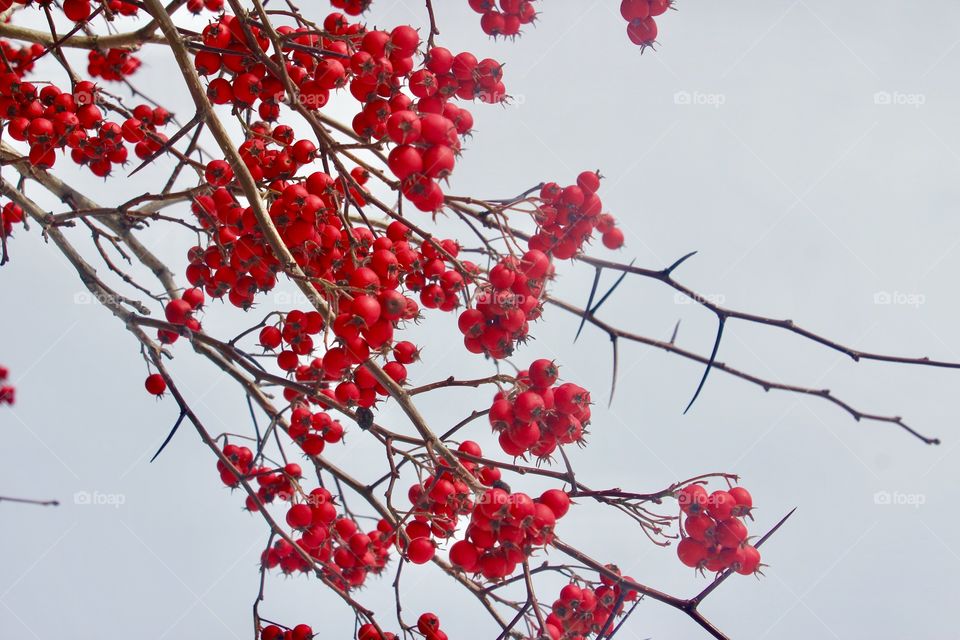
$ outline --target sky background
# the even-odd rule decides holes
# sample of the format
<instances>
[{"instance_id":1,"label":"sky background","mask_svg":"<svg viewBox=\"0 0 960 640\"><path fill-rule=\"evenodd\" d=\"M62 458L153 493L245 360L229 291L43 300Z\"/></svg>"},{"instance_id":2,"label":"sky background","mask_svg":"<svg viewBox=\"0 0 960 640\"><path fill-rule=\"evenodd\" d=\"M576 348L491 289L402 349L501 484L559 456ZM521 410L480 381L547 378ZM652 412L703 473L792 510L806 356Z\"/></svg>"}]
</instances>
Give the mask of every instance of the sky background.
<instances>
[{"instance_id":1,"label":"sky background","mask_svg":"<svg viewBox=\"0 0 960 640\"><path fill-rule=\"evenodd\" d=\"M960 361L956 275L960 265L960 121L960 4L943 0L922 3L749 0L732 5L685 2L660 21L660 48L643 54L628 42L615 0L542 2L542 19L516 43L487 41L465 0L435 2L443 45L503 60L512 107L473 106L477 128L448 191L488 198L508 197L546 179L570 184L583 169L600 169L606 178L599 194L627 233L627 245L616 254L594 247L592 254L658 269L697 249L676 275L682 282L730 307L790 320L858 349ZM682 413L703 371L700 366L646 347L622 344L618 394L606 408L611 366L609 339L589 326L575 345L576 318L550 307L516 362L557 357L564 377L589 387L597 400L589 446L572 454L578 476L593 486L654 490L702 472L738 473L758 504L753 530L763 532L795 506L796 515L763 549L765 578L733 577L707 600L702 611L732 638L953 638L960 550L954 507L959 499L956 371L854 361L777 329L729 323L719 359L771 380L830 389L860 410L901 416L916 429L943 439L941 447L926 446L892 425L860 422L822 400L763 390L715 370L693 410ZM0 504L0 638L250 638L264 525L219 483L212 455L186 426L154 464L147 463L177 416L176 403L143 393L144 365L135 342L106 311L90 302L64 258L34 228L11 241L12 262L1 269L0 361L10 368L19 395L15 408L0 410L0 494L61 500L57 509ZM651 586L684 597L707 584L624 520L584 503L560 523L561 537ZM712 345L716 318L657 283L629 277L600 313L604 320L664 340L680 319L678 345L706 354ZM316 580L269 575L262 615L291 625L306 621L326 637L350 638L353 616ZM406 567L404 611L437 611L451 638L495 637L494 627L471 597L451 589L434 567ZM189 399L213 431L251 431L243 394L178 344L173 369ZM491 366L462 352L451 318L438 316L413 332L427 346L410 379L418 385L452 375L485 375ZM150 46L141 52L143 90L169 103L184 122L193 114L166 50ZM680 612L647 601L619 634L624 638L699 638L705 635ZM63 163L58 169L102 204L118 203L151 187L169 166L104 183ZM329 459L370 480L384 471L376 442L351 428L345 445L328 449ZM440 430L489 403L489 392L447 391L421 405L428 419ZM378 0L368 18L372 25L424 24L422 2ZM141 234L182 275L189 235L159 228ZM593 270L562 265L553 293L580 306L585 302ZM214 303L203 321L209 332L225 336L260 319ZM391 572L359 595L392 621ZM389 405L380 412L383 424L403 424ZM81 504L77 491L119 504ZM469 434L495 451L484 425ZM549 601L558 584L544 580L541 598ZM56 212L63 209L31 187L27 190ZM88 234L75 228L67 236L86 247Z\"/></svg>"}]
</instances>

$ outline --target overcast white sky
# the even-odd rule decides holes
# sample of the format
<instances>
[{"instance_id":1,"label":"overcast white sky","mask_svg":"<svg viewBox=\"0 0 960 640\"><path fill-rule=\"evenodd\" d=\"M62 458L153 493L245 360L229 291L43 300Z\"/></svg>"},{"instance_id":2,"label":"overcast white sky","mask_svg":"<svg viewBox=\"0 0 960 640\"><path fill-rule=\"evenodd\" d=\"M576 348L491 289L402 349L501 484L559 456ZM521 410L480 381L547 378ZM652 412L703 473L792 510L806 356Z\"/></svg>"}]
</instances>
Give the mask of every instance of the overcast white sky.
<instances>
[{"instance_id":1,"label":"overcast white sky","mask_svg":"<svg viewBox=\"0 0 960 640\"><path fill-rule=\"evenodd\" d=\"M544 2L542 20L517 43L488 42L464 0L445 0L437 5L442 44L502 59L516 107L473 107L477 128L453 181L453 192L503 198L544 180L572 181L580 170L599 168L606 177L600 195L627 231L627 245L618 257L654 268L693 250L701 252L678 271L681 281L736 308L790 319L856 348L960 361L956 275L960 266L960 123L960 5L954 2L754 0L731 4L685 2L661 21L661 48L643 55L628 42L615 0ZM773 329L730 324L719 359L774 380L830 389L862 410L899 416L945 443L929 448L891 425L859 423L826 402L762 390L715 371L691 413L682 415L702 368L645 347L623 345L618 397L607 410L610 358L608 338L589 327L574 346L575 319L551 308L517 361L556 356L566 377L590 387L597 402L590 446L573 454L578 474L593 485L654 490L706 470L737 472L755 495L758 532L797 506L795 517L764 547L765 579L733 577L704 604L704 613L733 638L953 638L960 551L955 505L960 500L954 371L861 363ZM145 369L135 343L106 311L75 298L81 287L64 259L33 230L11 241L12 262L1 270L0 361L10 368L18 389L17 406L1 412L0 494L61 499L58 509L0 504L0 638L248 638L265 527L218 483L214 460L187 427L155 463L147 462L178 414L172 400L156 402L141 390ZM560 535L653 587L692 596L707 583L617 517L581 504L561 524ZM708 353L716 319L655 283L628 279L601 313L611 323L666 339L680 318L679 345ZM263 615L290 624L306 621L329 637L350 637L351 614L316 581L269 576ZM404 569L405 611L437 610L451 638L495 637L474 600L451 589L431 567ZM174 368L202 416L215 430L248 431L251 427L242 395L179 346ZM441 318L417 330L429 343L411 377L416 382L490 371L483 362L463 356L449 321ZM620 635L625 638L697 638L703 635L684 615L652 602L643 604ZM185 121L192 114L165 50L150 47L141 53L146 90L169 101ZM131 180L98 181L78 172L64 171L106 205L142 192L163 174L158 166ZM424 405L430 421L448 426L489 401L487 394L449 393ZM369 479L382 473L375 444L353 432L345 445L329 455ZM378 0L369 21L380 26L425 19L422 2ZM142 237L182 271L189 236L157 229ZM562 267L557 295L582 305L593 271ZM254 320L216 304L204 320L208 330L224 332ZM360 595L391 619L389 579L384 578ZM120 506L75 504L75 491L115 496ZM877 504L878 491L916 504ZM492 442L479 424L475 438Z\"/></svg>"}]
</instances>

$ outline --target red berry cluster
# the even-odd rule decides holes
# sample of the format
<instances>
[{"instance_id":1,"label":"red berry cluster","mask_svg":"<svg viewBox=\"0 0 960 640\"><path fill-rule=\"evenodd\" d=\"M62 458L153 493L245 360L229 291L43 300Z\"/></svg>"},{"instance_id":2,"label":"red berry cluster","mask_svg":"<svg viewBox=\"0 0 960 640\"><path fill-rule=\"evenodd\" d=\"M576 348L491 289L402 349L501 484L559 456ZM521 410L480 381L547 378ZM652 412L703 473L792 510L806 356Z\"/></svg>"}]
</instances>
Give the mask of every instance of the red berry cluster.
<instances>
[{"instance_id":1,"label":"red berry cluster","mask_svg":"<svg viewBox=\"0 0 960 640\"><path fill-rule=\"evenodd\" d=\"M436 547L433 538L444 540L454 535L460 516L471 514L476 506L469 487L464 481L451 473L445 460L441 459L439 467L434 474L420 483L412 485L408 491L408 498L413 506L413 518L404 529L409 542L406 548L406 556L411 562L422 564L432 560ZM495 467L479 466L465 459L461 464L484 485L491 486L500 481L501 473ZM482 456L482 450L476 442L467 440L459 444L458 451L476 457Z\"/></svg>"},{"instance_id":2,"label":"red berry cluster","mask_svg":"<svg viewBox=\"0 0 960 640\"><path fill-rule=\"evenodd\" d=\"M624 603L632 602L637 599L638 593L631 589L626 589L618 582L603 574L600 584L582 585L572 582L564 586L560 591L558 599L554 601L551 613L545 617L545 633L552 640L582 640L603 630L605 626L610 630L609 619L623 613ZM620 575L619 569L612 565L607 565L608 569ZM626 580L633 580L627 576Z\"/></svg>"},{"instance_id":3,"label":"red berry cluster","mask_svg":"<svg viewBox=\"0 0 960 640\"><path fill-rule=\"evenodd\" d=\"M513 37L519 35L523 26L530 24L536 19L537 13L532 0L498 0L469 0L468 4L475 11L481 15L480 27L488 35L495 37Z\"/></svg>"},{"instance_id":4,"label":"red berry cluster","mask_svg":"<svg viewBox=\"0 0 960 640\"><path fill-rule=\"evenodd\" d=\"M230 462L236 470L232 469L221 460L218 459L217 468L223 483L228 486L234 488L240 486L240 475L245 477L252 473L254 469L254 454L248 447L230 444L223 446L223 454Z\"/></svg>"},{"instance_id":5,"label":"red berry cluster","mask_svg":"<svg viewBox=\"0 0 960 640\"><path fill-rule=\"evenodd\" d=\"M513 456L522 456L529 452L539 458L548 458L556 449L558 445L582 442L591 416L589 392L576 384L569 382L554 386L558 378L558 368L551 360L540 359L533 362L528 370L520 372L514 390L497 392L488 414L488 418L494 431L499 433L499 443L504 452Z\"/></svg>"},{"instance_id":6,"label":"red berry cluster","mask_svg":"<svg viewBox=\"0 0 960 640\"><path fill-rule=\"evenodd\" d=\"M310 640L314 637L314 633L311 627L305 624L300 624L290 629L285 630L278 626L272 624L263 628L260 633L260 640Z\"/></svg>"},{"instance_id":7,"label":"red berry cluster","mask_svg":"<svg viewBox=\"0 0 960 640\"><path fill-rule=\"evenodd\" d=\"M87 20L93 13L92 0L64 0L63 5L63 10L67 18L75 22L81 22ZM109 0L105 4L111 13L118 14L124 16L134 16L139 12L139 8L137 4L128 0ZM47 2L38 3L44 5L50 4ZM4 2L0 0L0 8ZM21 0L16 1L25 4Z\"/></svg>"},{"instance_id":8,"label":"red berry cluster","mask_svg":"<svg viewBox=\"0 0 960 640\"><path fill-rule=\"evenodd\" d=\"M301 404L294 407L291 414L288 432L290 436L308 456L316 456L321 454L327 444L335 444L342 440L344 433L344 429L341 423L333 418L326 412L312 412L305 406Z\"/></svg>"},{"instance_id":9,"label":"red berry cluster","mask_svg":"<svg viewBox=\"0 0 960 640\"><path fill-rule=\"evenodd\" d=\"M4 384L8 378L9 372L7 368L3 366L0 366L0 405L4 404L13 405L15 401L15 389L12 385Z\"/></svg>"},{"instance_id":10,"label":"red berry cluster","mask_svg":"<svg viewBox=\"0 0 960 640\"><path fill-rule=\"evenodd\" d=\"M192 315L203 307L205 300L204 292L197 287L185 290L180 298L170 300L165 306L165 316L168 322L175 325L182 326L194 332L199 332L202 328L200 322ZM173 344L179 337L178 332L161 329L158 333L158 338L162 344Z\"/></svg>"},{"instance_id":11,"label":"red berry cluster","mask_svg":"<svg viewBox=\"0 0 960 640\"><path fill-rule=\"evenodd\" d=\"M590 238L595 230L601 233L604 246L611 249L618 249L623 245L624 235L616 226L612 215L602 212L604 205L597 194L601 178L597 172L583 171L577 178L576 184L563 187L554 182L547 183L541 189L539 195L540 202L534 217L539 229L528 243L531 249L538 249L559 259L573 258Z\"/></svg>"},{"instance_id":12,"label":"red berry cluster","mask_svg":"<svg viewBox=\"0 0 960 640\"><path fill-rule=\"evenodd\" d=\"M0 39L0 50L4 59L6 60L10 70L19 77L33 69L35 60L45 53L45 48L39 44L35 44L20 46L14 46L8 40ZM1 7L3 0L0 0Z\"/></svg>"},{"instance_id":13,"label":"red berry cluster","mask_svg":"<svg viewBox=\"0 0 960 640\"><path fill-rule=\"evenodd\" d=\"M542 312L541 299L546 287L546 280L553 276L554 268L548 255L538 249L530 249L519 260L509 255L489 270L488 284L479 288L471 306L459 315L458 326L464 337L464 345L470 353L484 354L496 359L505 358L512 354L516 344L525 340L529 332L529 322L539 318Z\"/></svg>"},{"instance_id":14,"label":"red berry cluster","mask_svg":"<svg viewBox=\"0 0 960 640\"><path fill-rule=\"evenodd\" d=\"M750 493L744 488L737 486L725 491L719 490L709 494L701 484L691 484L680 490L677 497L682 513L685 517L682 529L683 538L677 546L678 557L685 565L706 571L719 572L731 569L743 575L750 575L758 572L760 565L760 552L748 542L748 532L742 518L749 517L753 505Z\"/></svg>"},{"instance_id":15,"label":"red berry cluster","mask_svg":"<svg viewBox=\"0 0 960 640\"><path fill-rule=\"evenodd\" d=\"M98 77L110 81L121 81L126 77L135 73L141 65L140 60L128 50L120 49L110 49L105 53L92 49L88 55L88 72L91 77Z\"/></svg>"},{"instance_id":16,"label":"red berry cluster","mask_svg":"<svg viewBox=\"0 0 960 640\"><path fill-rule=\"evenodd\" d=\"M211 12L219 12L223 10L224 6L224 0L188 0L187 5L187 9L194 14L200 14L205 9Z\"/></svg>"},{"instance_id":17,"label":"red berry cluster","mask_svg":"<svg viewBox=\"0 0 960 640\"><path fill-rule=\"evenodd\" d=\"M325 577L341 588L348 590L362 586L371 573L376 575L382 572L389 559L389 550L394 545L395 536L391 525L384 520L380 520L374 530L364 533L356 522L346 516L339 516L331 495L326 489L318 488L311 491L304 502L291 505L286 515L286 523L301 534L295 543L322 566ZM262 560L267 568L279 567L285 573L308 572L311 568L304 558L286 540L281 540L272 547L264 552Z\"/></svg>"},{"instance_id":18,"label":"red berry cluster","mask_svg":"<svg viewBox=\"0 0 960 640\"><path fill-rule=\"evenodd\" d=\"M443 192L437 181L450 175L461 146L460 137L469 132L474 122L470 112L449 102L453 98L499 102L505 97L501 65L492 59L480 60L466 51L455 56L443 47L433 47L424 58L424 67L415 71L414 57L420 44L419 34L411 26L401 25L391 31L369 30L335 12L324 19L325 36L290 27L278 28L293 45L286 51L288 74L297 86L299 105L316 110L326 106L332 91L348 85L350 94L363 105L351 123L356 134L382 141L386 137L399 146L390 153L389 167L403 183L403 194L422 211L437 211L443 204ZM229 14L203 29L203 43L212 49L197 52L194 65L202 76L220 75L208 84L208 95L215 104L231 104L242 109L257 107L261 119L276 120L284 94L283 84L261 64L252 64L241 23ZM320 56L311 55L294 47L315 47L325 52ZM252 26L260 46L266 50L270 42ZM401 90L405 81L416 102ZM311 161L315 149L305 154Z\"/></svg>"},{"instance_id":19,"label":"red berry cluster","mask_svg":"<svg viewBox=\"0 0 960 640\"><path fill-rule=\"evenodd\" d=\"M155 130L169 121L171 115L164 109L141 105L135 108L132 116L120 124L106 120L96 103L98 94L97 86L88 81L77 82L71 92L63 92L54 85L46 85L40 91L31 83L23 81L15 72L0 73L0 118L8 120L7 131L13 140L29 142L29 160L35 166L48 169L56 162L56 149L70 148L71 158L75 163L88 166L94 174L103 177L109 175L113 165L127 163L128 151L124 143L135 144L134 150L138 157L146 158L162 147L166 138Z\"/></svg>"},{"instance_id":20,"label":"red berry cluster","mask_svg":"<svg viewBox=\"0 0 960 640\"><path fill-rule=\"evenodd\" d=\"M372 0L331 0L331 4L333 7L341 10L352 16L357 16L363 13L370 7Z\"/></svg>"},{"instance_id":21,"label":"red berry cluster","mask_svg":"<svg viewBox=\"0 0 960 640\"><path fill-rule=\"evenodd\" d=\"M451 546L449 553L450 562L459 569L469 573L478 573L488 580L499 580L513 574L517 566L532 554L536 548L545 546L551 542L556 522L566 514L571 503L568 495L563 490L555 489L546 490L538 499L533 499L524 493L511 493L506 489L496 486L489 489L482 495L473 511L465 537Z\"/></svg>"},{"instance_id":22,"label":"red berry cluster","mask_svg":"<svg viewBox=\"0 0 960 640\"><path fill-rule=\"evenodd\" d=\"M620 10L622 16L627 22L627 34L629 39L643 50L654 45L658 34L658 27L654 18L661 15L672 7L673 0L622 0Z\"/></svg>"},{"instance_id":23,"label":"red berry cluster","mask_svg":"<svg viewBox=\"0 0 960 640\"><path fill-rule=\"evenodd\" d=\"M251 475L256 477L257 487L257 499L263 504L271 504L277 497L286 502L291 499L297 488L297 484L302 477L302 470L299 464L293 463L288 463L281 469L271 469L267 467L252 468ZM259 504L248 494L245 505L248 511L259 511Z\"/></svg>"},{"instance_id":24,"label":"red berry cluster","mask_svg":"<svg viewBox=\"0 0 960 640\"><path fill-rule=\"evenodd\" d=\"M4 238L12 236L14 225L24 222L24 213L21 207L13 202L9 202L0 207L0 233Z\"/></svg>"}]
</instances>

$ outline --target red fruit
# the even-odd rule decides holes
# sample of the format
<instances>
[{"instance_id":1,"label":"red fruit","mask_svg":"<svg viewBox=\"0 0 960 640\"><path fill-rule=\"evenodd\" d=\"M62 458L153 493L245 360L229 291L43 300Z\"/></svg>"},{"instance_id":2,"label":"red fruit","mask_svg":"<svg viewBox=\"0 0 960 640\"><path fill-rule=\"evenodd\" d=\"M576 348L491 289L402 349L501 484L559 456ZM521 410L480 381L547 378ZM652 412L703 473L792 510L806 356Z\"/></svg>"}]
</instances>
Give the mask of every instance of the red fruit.
<instances>
[{"instance_id":1,"label":"red fruit","mask_svg":"<svg viewBox=\"0 0 960 640\"><path fill-rule=\"evenodd\" d=\"M429 637L435 632L440 629L440 622L439 618L436 614L428 612L423 614L418 618L417 627L419 631Z\"/></svg>"},{"instance_id":2,"label":"red fruit","mask_svg":"<svg viewBox=\"0 0 960 640\"><path fill-rule=\"evenodd\" d=\"M716 540L719 544L726 548L735 548L740 546L747 539L748 533L746 526L737 518L730 518L722 522L717 526L715 534Z\"/></svg>"},{"instance_id":3,"label":"red fruit","mask_svg":"<svg viewBox=\"0 0 960 640\"><path fill-rule=\"evenodd\" d=\"M736 505L733 510L733 516L744 516L749 514L753 505L752 496L747 490L742 487L737 486L730 489L728 492L734 498Z\"/></svg>"},{"instance_id":4,"label":"red fruit","mask_svg":"<svg viewBox=\"0 0 960 640\"><path fill-rule=\"evenodd\" d=\"M707 502L706 509L710 516L719 521L725 520L731 517L732 511L736 505L736 501L730 493L721 490L716 491L709 495Z\"/></svg>"},{"instance_id":5,"label":"red fruit","mask_svg":"<svg viewBox=\"0 0 960 640\"><path fill-rule=\"evenodd\" d=\"M549 489L540 496L539 501L550 509L554 514L557 520L561 518L568 512L571 502L567 493L559 489Z\"/></svg>"},{"instance_id":6,"label":"red fruit","mask_svg":"<svg viewBox=\"0 0 960 640\"><path fill-rule=\"evenodd\" d=\"M286 520L288 525L295 529L304 529L310 526L313 520L313 514L309 505L305 504L299 504L291 506L286 515Z\"/></svg>"},{"instance_id":7,"label":"red fruit","mask_svg":"<svg viewBox=\"0 0 960 640\"><path fill-rule=\"evenodd\" d=\"M716 521L712 518L706 515L699 514L688 516L684 524L684 529L689 536L701 542L706 542L714 537L716 530Z\"/></svg>"},{"instance_id":8,"label":"red fruit","mask_svg":"<svg viewBox=\"0 0 960 640\"><path fill-rule=\"evenodd\" d=\"M75 22L80 22L86 20L92 12L89 0L65 0L63 4L63 9L67 18Z\"/></svg>"},{"instance_id":9,"label":"red fruit","mask_svg":"<svg viewBox=\"0 0 960 640\"><path fill-rule=\"evenodd\" d=\"M391 170L398 179L404 180L413 175L422 172L424 163L421 153L418 149L409 145L401 145L392 149L388 157L388 165Z\"/></svg>"},{"instance_id":10,"label":"red fruit","mask_svg":"<svg viewBox=\"0 0 960 640\"><path fill-rule=\"evenodd\" d=\"M537 420L542 414L544 410L544 401L542 397L534 391L524 391L518 395L514 401L514 413L518 419L527 422Z\"/></svg>"},{"instance_id":11,"label":"red fruit","mask_svg":"<svg viewBox=\"0 0 960 640\"><path fill-rule=\"evenodd\" d=\"M277 327L269 326L262 329L259 336L259 343L266 349L275 349L281 344L281 332Z\"/></svg>"},{"instance_id":12,"label":"red fruit","mask_svg":"<svg viewBox=\"0 0 960 640\"><path fill-rule=\"evenodd\" d=\"M612 250L616 250L622 247L624 243L624 233L618 228L614 228L602 234L601 240L605 247Z\"/></svg>"},{"instance_id":13,"label":"red fruit","mask_svg":"<svg viewBox=\"0 0 960 640\"><path fill-rule=\"evenodd\" d=\"M683 512L688 515L701 513L706 507L708 499L708 494L702 485L696 484L692 484L684 487L679 491L677 496L678 502Z\"/></svg>"},{"instance_id":14,"label":"red fruit","mask_svg":"<svg viewBox=\"0 0 960 640\"><path fill-rule=\"evenodd\" d=\"M159 374L155 373L148 376L145 381L145 387L148 392L153 395L160 396L166 391L166 383L163 377Z\"/></svg>"},{"instance_id":15,"label":"red fruit","mask_svg":"<svg viewBox=\"0 0 960 640\"><path fill-rule=\"evenodd\" d=\"M305 624L300 624L292 629L291 640L310 640L314 635L311 627Z\"/></svg>"},{"instance_id":16,"label":"red fruit","mask_svg":"<svg viewBox=\"0 0 960 640\"><path fill-rule=\"evenodd\" d=\"M759 569L761 557L759 551L751 545L744 545L741 550L743 555L737 572L743 575L750 575L754 573Z\"/></svg>"},{"instance_id":17,"label":"red fruit","mask_svg":"<svg viewBox=\"0 0 960 640\"><path fill-rule=\"evenodd\" d=\"M557 381L559 370L557 366L553 361L545 359L538 359L531 364L528 370L528 374L533 385L538 388L543 389L550 387Z\"/></svg>"},{"instance_id":18,"label":"red fruit","mask_svg":"<svg viewBox=\"0 0 960 640\"><path fill-rule=\"evenodd\" d=\"M658 16L666 12L671 7L672 0L649 0L649 12L651 16Z\"/></svg>"},{"instance_id":19,"label":"red fruit","mask_svg":"<svg viewBox=\"0 0 960 640\"><path fill-rule=\"evenodd\" d=\"M430 561L433 557L435 553L435 545L433 541L425 536L411 540L407 548L407 557L409 561L415 564L424 564Z\"/></svg>"},{"instance_id":20,"label":"red fruit","mask_svg":"<svg viewBox=\"0 0 960 640\"><path fill-rule=\"evenodd\" d=\"M479 553L476 547L468 541L463 540L457 542L451 547L449 555L450 562L461 569L468 572L474 571L479 560Z\"/></svg>"},{"instance_id":21,"label":"red fruit","mask_svg":"<svg viewBox=\"0 0 960 640\"><path fill-rule=\"evenodd\" d=\"M189 302L181 298L172 300L168 302L165 308L165 314L168 321L173 324L185 324L193 309Z\"/></svg>"},{"instance_id":22,"label":"red fruit","mask_svg":"<svg viewBox=\"0 0 960 640\"><path fill-rule=\"evenodd\" d=\"M649 0L622 0L620 7L620 11L623 18L628 22L637 19L644 19L650 15L650 4Z\"/></svg>"},{"instance_id":23,"label":"red fruit","mask_svg":"<svg viewBox=\"0 0 960 640\"><path fill-rule=\"evenodd\" d=\"M191 307L194 310L199 309L204 305L205 297L203 290L199 288L191 288L184 291L182 297Z\"/></svg>"},{"instance_id":24,"label":"red fruit","mask_svg":"<svg viewBox=\"0 0 960 640\"><path fill-rule=\"evenodd\" d=\"M657 36L658 30L655 20L651 17L641 19L636 19L629 22L627 28L627 34L631 42L643 48L650 46L655 42Z\"/></svg>"},{"instance_id":25,"label":"red fruit","mask_svg":"<svg viewBox=\"0 0 960 640\"><path fill-rule=\"evenodd\" d=\"M682 563L690 567L697 567L707 560L709 553L708 548L703 543L692 538L688 537L680 541L677 547L677 554Z\"/></svg>"}]
</instances>

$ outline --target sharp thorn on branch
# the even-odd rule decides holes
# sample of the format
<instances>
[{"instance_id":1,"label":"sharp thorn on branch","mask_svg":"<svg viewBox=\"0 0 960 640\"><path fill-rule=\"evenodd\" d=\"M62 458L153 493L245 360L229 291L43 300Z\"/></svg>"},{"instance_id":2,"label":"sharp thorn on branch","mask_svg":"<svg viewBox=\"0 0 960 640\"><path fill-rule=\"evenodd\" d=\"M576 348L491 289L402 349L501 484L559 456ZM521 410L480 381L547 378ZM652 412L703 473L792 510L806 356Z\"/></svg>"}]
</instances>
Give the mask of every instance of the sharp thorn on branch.
<instances>
[{"instance_id":1,"label":"sharp thorn on branch","mask_svg":"<svg viewBox=\"0 0 960 640\"><path fill-rule=\"evenodd\" d=\"M714 345L705 370L696 390L694 394L683 413L686 414L694 404L702 390L715 361L719 349L726 320L726 316L718 315L718 329Z\"/></svg>"}]
</instances>

